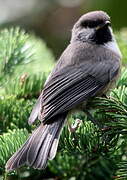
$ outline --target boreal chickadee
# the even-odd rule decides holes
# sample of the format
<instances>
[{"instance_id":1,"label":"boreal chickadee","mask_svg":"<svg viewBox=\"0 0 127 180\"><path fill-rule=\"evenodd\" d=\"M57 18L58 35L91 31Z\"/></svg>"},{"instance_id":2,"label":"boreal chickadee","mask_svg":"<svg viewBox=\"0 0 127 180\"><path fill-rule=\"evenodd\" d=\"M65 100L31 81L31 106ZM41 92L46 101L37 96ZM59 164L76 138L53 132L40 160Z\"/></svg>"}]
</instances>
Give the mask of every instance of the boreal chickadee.
<instances>
[{"instance_id":1,"label":"boreal chickadee","mask_svg":"<svg viewBox=\"0 0 127 180\"><path fill-rule=\"evenodd\" d=\"M69 45L62 54L57 63L55 67L49 76L45 84L41 94L36 103L33 109L28 122L31 124L38 118L39 118L41 122L39 126L33 131L31 135L21 148L9 159L6 165L6 170L11 171L25 164L34 168L39 169L45 169L48 160L51 160L55 157L58 145L60 134L68 114L72 109L79 107L83 102L87 103L88 100L92 97L105 94L116 80L119 74L120 66L121 54L116 42L111 28L111 24L109 16L105 12L101 11L94 11L88 13L84 15L77 21L72 30L72 37Z\"/></svg>"}]
</instances>

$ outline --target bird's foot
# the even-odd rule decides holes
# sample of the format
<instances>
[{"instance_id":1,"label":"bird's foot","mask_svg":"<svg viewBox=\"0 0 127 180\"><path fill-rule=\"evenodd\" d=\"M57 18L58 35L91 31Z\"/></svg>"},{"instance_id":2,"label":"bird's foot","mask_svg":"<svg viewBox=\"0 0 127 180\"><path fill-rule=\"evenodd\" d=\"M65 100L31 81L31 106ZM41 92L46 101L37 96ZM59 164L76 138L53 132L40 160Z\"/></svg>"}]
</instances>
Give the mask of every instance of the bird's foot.
<instances>
[{"instance_id":1,"label":"bird's foot","mask_svg":"<svg viewBox=\"0 0 127 180\"><path fill-rule=\"evenodd\" d=\"M72 125L68 124L68 128L71 133L75 132L80 126L82 122L82 120L78 119L76 119L74 124L70 124Z\"/></svg>"},{"instance_id":2,"label":"bird's foot","mask_svg":"<svg viewBox=\"0 0 127 180\"><path fill-rule=\"evenodd\" d=\"M110 96L108 96L105 94L104 93L101 97L108 99L110 99Z\"/></svg>"}]
</instances>

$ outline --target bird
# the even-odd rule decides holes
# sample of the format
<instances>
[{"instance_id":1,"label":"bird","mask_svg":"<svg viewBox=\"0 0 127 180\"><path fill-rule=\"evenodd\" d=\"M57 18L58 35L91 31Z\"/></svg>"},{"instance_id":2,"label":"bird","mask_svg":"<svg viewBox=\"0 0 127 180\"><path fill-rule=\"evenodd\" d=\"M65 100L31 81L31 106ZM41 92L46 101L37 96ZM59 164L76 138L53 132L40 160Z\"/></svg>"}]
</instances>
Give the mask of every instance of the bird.
<instances>
[{"instance_id":1,"label":"bird","mask_svg":"<svg viewBox=\"0 0 127 180\"><path fill-rule=\"evenodd\" d=\"M30 125L34 123L36 119L40 119L40 124L32 133L26 141L16 153L7 161L6 166L6 171L12 171L24 165L37 169L45 169L47 165L48 160L53 160L57 152L58 144L63 127L65 125L68 114L75 109L85 108L85 104L87 104L88 100L96 96L101 96L106 94L108 90L112 88L116 82L120 74L121 64L121 60L122 56L113 33L111 25L111 20L108 14L103 11L99 10L89 12L81 16L73 26L72 31L71 39L69 44L60 57L54 68L50 74L47 79L40 95L29 117L28 122Z\"/></svg>"}]
</instances>

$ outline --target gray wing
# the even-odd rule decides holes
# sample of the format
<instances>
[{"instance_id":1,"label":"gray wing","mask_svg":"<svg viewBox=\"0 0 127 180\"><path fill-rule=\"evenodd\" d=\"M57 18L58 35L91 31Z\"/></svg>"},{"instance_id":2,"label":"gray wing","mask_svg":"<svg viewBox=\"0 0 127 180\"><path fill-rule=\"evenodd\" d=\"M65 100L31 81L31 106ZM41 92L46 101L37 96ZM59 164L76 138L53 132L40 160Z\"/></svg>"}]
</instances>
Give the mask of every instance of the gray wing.
<instances>
[{"instance_id":1,"label":"gray wing","mask_svg":"<svg viewBox=\"0 0 127 180\"><path fill-rule=\"evenodd\" d=\"M42 108L42 93L37 100L34 106L29 118L28 121L29 124L33 124L33 122L37 119Z\"/></svg>"},{"instance_id":2,"label":"gray wing","mask_svg":"<svg viewBox=\"0 0 127 180\"><path fill-rule=\"evenodd\" d=\"M55 76L50 77L49 81L48 81L43 90L43 112L42 117L43 117L42 121L45 123L50 123L50 118L52 122L54 120L57 115L69 110L82 102L87 100L89 98L94 96L106 87L111 80L116 76L119 70L119 63L114 65L112 62L110 65L108 61L108 63L102 62L101 61L95 64L93 63L86 63L82 65L75 67L68 67L64 68L59 72L55 74Z\"/></svg>"}]
</instances>

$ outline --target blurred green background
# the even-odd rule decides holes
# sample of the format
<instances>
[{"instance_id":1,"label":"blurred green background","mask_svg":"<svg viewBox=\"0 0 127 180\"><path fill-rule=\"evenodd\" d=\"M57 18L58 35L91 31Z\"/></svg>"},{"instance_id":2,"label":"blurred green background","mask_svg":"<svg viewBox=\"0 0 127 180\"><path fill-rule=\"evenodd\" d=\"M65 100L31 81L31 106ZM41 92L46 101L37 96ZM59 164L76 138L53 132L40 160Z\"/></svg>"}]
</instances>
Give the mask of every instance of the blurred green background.
<instances>
[{"instance_id":1,"label":"blurred green background","mask_svg":"<svg viewBox=\"0 0 127 180\"><path fill-rule=\"evenodd\" d=\"M56 6L51 8L45 16L42 22L38 24L40 29L38 29L38 26L34 29L37 34L38 35L46 40L48 46L52 48L56 57L60 57L59 56L69 42L71 33L71 28L72 30L73 25L81 15L90 11L97 10L103 10L107 12L111 17L112 23L114 30L118 30L122 28L127 26L127 20L126 22L127 14L127 1L125 0L119 1L121 0L68 0L58 0Z\"/></svg>"},{"instance_id":2,"label":"blurred green background","mask_svg":"<svg viewBox=\"0 0 127 180\"><path fill-rule=\"evenodd\" d=\"M119 1L121 0L29 0L25 1L17 0L11 0L13 1L5 0L7 1L0 0L0 21L1 27L12 25L19 25L24 28L28 31L33 31L37 35L46 41L47 45L51 48L54 54L57 59L68 43L69 43L71 32L73 25L81 15L87 12L94 10L103 10L107 12L111 17L112 21L112 25L116 31L122 28L127 26L127 20L126 22L127 14L127 1L125 0Z\"/></svg>"},{"instance_id":3,"label":"blurred green background","mask_svg":"<svg viewBox=\"0 0 127 180\"><path fill-rule=\"evenodd\" d=\"M0 180L43 180L57 180L61 179L70 180L98 180L127 179L127 93L127 72L126 68L127 58L127 17L126 13L127 7L127 1L123 0L50 0L5 0L7 1L0 0L0 25L1 29L0 34ZM69 43L71 35L71 30L74 24L81 15L93 10L104 10L111 16L112 24L118 43L123 55L123 64L122 75L117 84L117 88L110 93L111 99L104 98L98 99L94 99L90 105L94 110L93 115L102 125L102 129L107 128L106 131L102 131L97 128L83 112L72 115L69 120L73 125L76 118L81 119L83 123L75 133L70 133L67 127L65 127L61 136L58 153L55 160L49 162L48 167L43 171L39 171L28 167L24 167L18 170L8 174L4 171L6 162L11 156L23 143L27 138L38 122L31 126L28 125L27 120L30 114L32 108L44 85L46 79L56 62L61 53Z\"/></svg>"}]
</instances>

